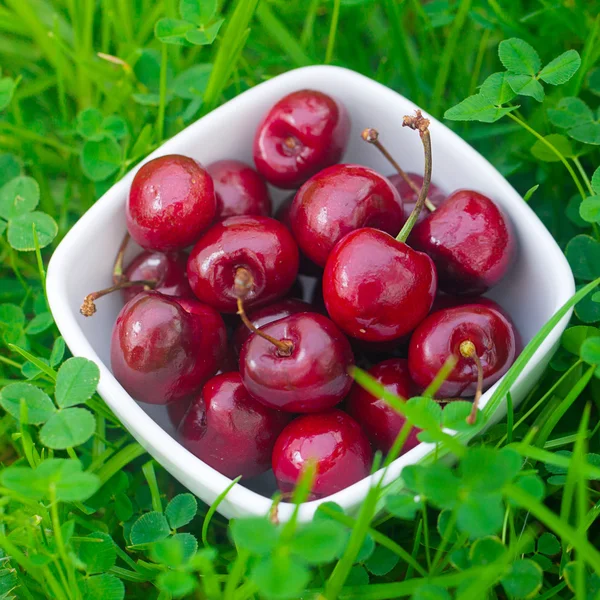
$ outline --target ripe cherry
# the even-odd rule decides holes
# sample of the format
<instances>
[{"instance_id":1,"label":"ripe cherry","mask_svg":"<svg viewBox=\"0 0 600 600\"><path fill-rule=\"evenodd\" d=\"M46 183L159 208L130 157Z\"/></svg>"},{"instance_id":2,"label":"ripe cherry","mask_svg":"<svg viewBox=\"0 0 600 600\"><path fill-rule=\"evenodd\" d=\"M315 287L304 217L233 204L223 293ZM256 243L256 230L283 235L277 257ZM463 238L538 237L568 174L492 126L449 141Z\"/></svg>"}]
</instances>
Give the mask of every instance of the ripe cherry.
<instances>
[{"instance_id":1,"label":"ripe cherry","mask_svg":"<svg viewBox=\"0 0 600 600\"><path fill-rule=\"evenodd\" d=\"M483 302L441 309L427 317L414 332L409 345L409 365L410 375L416 384L424 388L428 386L449 357L456 357L457 363L439 389L437 395L442 398L476 395L476 401L482 393L505 374L517 357L520 347L520 339L514 325L501 308L489 299ZM477 401L474 408L473 421L476 411Z\"/></svg>"},{"instance_id":2,"label":"ripe cherry","mask_svg":"<svg viewBox=\"0 0 600 600\"><path fill-rule=\"evenodd\" d=\"M213 309L193 300L172 298L153 291L140 293L126 304L119 313L112 333L111 350L111 365L113 373L121 385L138 401L154 404L164 404L181 399L196 391L204 382L215 373L224 356L226 341L225 326L219 314Z\"/></svg>"},{"instance_id":3,"label":"ripe cherry","mask_svg":"<svg viewBox=\"0 0 600 600\"><path fill-rule=\"evenodd\" d=\"M347 370L354 362L352 350L347 339L334 323L318 313L305 312L293 314L263 326L247 339L242 348L239 362L242 379L250 394L269 407L290 412L316 412L332 407L341 401L351 388L352 380Z\"/></svg>"},{"instance_id":4,"label":"ripe cherry","mask_svg":"<svg viewBox=\"0 0 600 600\"><path fill-rule=\"evenodd\" d=\"M298 270L298 251L296 243L287 228L273 218L257 216L229 217L214 225L195 245L188 260L187 271L191 288L199 299L222 312L236 312L237 298L234 284L237 272L243 270L252 278L251 288L245 298L246 306L260 306L284 296L294 283Z\"/></svg>"},{"instance_id":5,"label":"ripe cherry","mask_svg":"<svg viewBox=\"0 0 600 600\"><path fill-rule=\"evenodd\" d=\"M375 449L380 450L385 454L389 452L406 421L405 417L393 409L382 398L376 398L359 385L355 383L347 401L347 411L361 426ZM389 392L406 400L412 397L416 391L416 387L410 376L407 359L389 359L374 366L368 371L369 375L385 388ZM407 437L402 448L402 453L407 452L419 443L417 436L420 430L413 427Z\"/></svg>"},{"instance_id":6,"label":"ripe cherry","mask_svg":"<svg viewBox=\"0 0 600 600\"><path fill-rule=\"evenodd\" d=\"M248 313L248 318L255 328L260 328L268 324L293 314L315 311L310 304L295 298L287 298ZM238 326L233 337L233 344L238 355L245 341L254 333L243 323Z\"/></svg>"},{"instance_id":7,"label":"ripe cherry","mask_svg":"<svg viewBox=\"0 0 600 600\"><path fill-rule=\"evenodd\" d=\"M142 280L155 282L152 289L168 296L193 296L186 274L187 256L184 252L164 252L144 251L134 258L125 270L124 275L128 281ZM135 286L122 288L122 295L126 303L139 293L144 290L144 286Z\"/></svg>"},{"instance_id":8,"label":"ripe cherry","mask_svg":"<svg viewBox=\"0 0 600 600\"><path fill-rule=\"evenodd\" d=\"M428 128L429 122L417 110L417 117L404 117L404 125L420 131L425 150L425 171L424 184L416 207L396 239L384 232L373 228L361 228L347 235L338 242L328 258L323 277L323 294L328 313L336 324L349 335L367 341L376 342L397 339L413 330L428 313L433 303L437 286L436 270L432 261L426 254L413 250L405 242L424 204L431 177L431 146Z\"/></svg>"},{"instance_id":9,"label":"ripe cherry","mask_svg":"<svg viewBox=\"0 0 600 600\"><path fill-rule=\"evenodd\" d=\"M403 199L404 207L404 219L408 219L416 204L420 189L423 183L423 176L413 173L408 173L407 175L417 188L417 192L398 174L394 174L388 177L390 181L398 191ZM434 208L439 208L447 198L447 194L432 183L429 187L428 198ZM418 224L428 216L429 210L424 210L420 212L417 222Z\"/></svg>"},{"instance_id":10,"label":"ripe cherry","mask_svg":"<svg viewBox=\"0 0 600 600\"><path fill-rule=\"evenodd\" d=\"M272 208L271 199L265 182L262 176L245 163L235 160L221 160L208 165L206 169L212 178L214 183L216 198L216 219L222 219L233 216L254 215L270 216Z\"/></svg>"},{"instance_id":11,"label":"ripe cherry","mask_svg":"<svg viewBox=\"0 0 600 600\"><path fill-rule=\"evenodd\" d=\"M342 104L322 92L311 90L300 90L287 95L274 105L264 118L257 130L254 141L253 154L257 170L272 184L280 188L291 189L298 187L313 175L322 169L339 162L349 139L350 123L347 113Z\"/></svg>"},{"instance_id":12,"label":"ripe cherry","mask_svg":"<svg viewBox=\"0 0 600 600\"><path fill-rule=\"evenodd\" d=\"M272 450L276 439L290 419L290 415L267 407L251 397L244 387L239 373L231 372L215 376L205 383L200 394L194 399L179 428L178 434L182 444L200 459L227 477L234 478L240 475L249 478L265 472L271 467Z\"/></svg>"},{"instance_id":13,"label":"ripe cherry","mask_svg":"<svg viewBox=\"0 0 600 600\"><path fill-rule=\"evenodd\" d=\"M126 207L127 228L133 239L145 249L163 251L182 249L194 243L215 218L216 202L212 178L202 166L193 159L179 155L167 155L152 160L142 166L133 179Z\"/></svg>"},{"instance_id":14,"label":"ripe cherry","mask_svg":"<svg viewBox=\"0 0 600 600\"><path fill-rule=\"evenodd\" d=\"M167 414L172 425L177 429L182 421L185 415L189 409L194 398L194 396L187 396L183 398L167 404Z\"/></svg>"},{"instance_id":15,"label":"ripe cherry","mask_svg":"<svg viewBox=\"0 0 600 600\"><path fill-rule=\"evenodd\" d=\"M516 245L515 237L509 222L498 207L487 197L472 190L459 190L450 195L444 203L414 228L411 235L411 242L417 249L428 253L434 261L438 272L440 288L445 292L462 295L475 295L483 293L498 283L507 272L515 253Z\"/></svg>"},{"instance_id":16,"label":"ripe cherry","mask_svg":"<svg viewBox=\"0 0 600 600\"><path fill-rule=\"evenodd\" d=\"M343 164L330 167L319 172L305 183L296 194L290 209L290 219L294 236L302 252L317 265L324 266L331 251L337 242L350 232L363 227L370 227L382 230L392 235L397 235L404 221L404 216L402 200L398 192L387 179L370 168L358 165Z\"/></svg>"},{"instance_id":17,"label":"ripe cherry","mask_svg":"<svg viewBox=\"0 0 600 600\"><path fill-rule=\"evenodd\" d=\"M286 426L278 438L273 449L272 466L279 489L285 493L292 492L303 472L310 464L314 464L316 472L311 491L310 499L321 498L335 493L359 481L369 475L372 455L368 440L357 422L341 410L331 410L323 413L300 416Z\"/></svg>"}]
</instances>

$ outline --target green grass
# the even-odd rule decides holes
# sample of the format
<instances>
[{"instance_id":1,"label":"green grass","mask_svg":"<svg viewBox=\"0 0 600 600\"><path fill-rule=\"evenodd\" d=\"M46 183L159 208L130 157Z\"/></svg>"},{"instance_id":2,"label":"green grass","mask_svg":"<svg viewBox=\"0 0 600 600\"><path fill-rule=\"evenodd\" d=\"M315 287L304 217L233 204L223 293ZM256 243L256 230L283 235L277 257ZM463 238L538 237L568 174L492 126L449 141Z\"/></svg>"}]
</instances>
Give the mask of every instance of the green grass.
<instances>
[{"instance_id":1,"label":"green grass","mask_svg":"<svg viewBox=\"0 0 600 600\"><path fill-rule=\"evenodd\" d=\"M202 45L165 44L154 36L155 25L161 18L179 18L179 0L8 0L0 7L0 186L22 176L20 195L32 209L18 214L10 213L14 193L0 191L0 599L505 598L581 599L600 597L600 297L576 298L575 315L557 354L531 393L518 407L511 403L507 419L471 442L466 451L444 437L430 399L405 407L397 399L389 399L439 440L438 456L460 454L458 468L434 461L405 471L403 479L371 491L358 515L346 515L335 505L326 505L311 525L299 531L295 523L280 527L265 518L230 525L213 508L197 503L128 435L95 392L96 372L92 363L71 361L47 310L44 269L54 248L72 225L119 176L181 128L239 93L289 68L320 63L348 66L406 95L439 119L477 89L491 74L504 71L496 50L503 40L520 37L539 52L542 65L571 49L578 52L582 65L560 86L543 80L543 103L525 95L489 102L484 122L461 107L449 112L466 120L445 122L487 156L533 207L568 256L580 287L600 277L600 126L595 118L600 101L600 3L597 0L203 0L204 27L226 18L214 41ZM531 353L524 353L493 399L493 407L510 391L510 384ZM563 109L576 96L594 111L591 117ZM87 385L65 396L60 390L76 381ZM459 436L467 442L475 430L465 430Z\"/></svg>"}]
</instances>

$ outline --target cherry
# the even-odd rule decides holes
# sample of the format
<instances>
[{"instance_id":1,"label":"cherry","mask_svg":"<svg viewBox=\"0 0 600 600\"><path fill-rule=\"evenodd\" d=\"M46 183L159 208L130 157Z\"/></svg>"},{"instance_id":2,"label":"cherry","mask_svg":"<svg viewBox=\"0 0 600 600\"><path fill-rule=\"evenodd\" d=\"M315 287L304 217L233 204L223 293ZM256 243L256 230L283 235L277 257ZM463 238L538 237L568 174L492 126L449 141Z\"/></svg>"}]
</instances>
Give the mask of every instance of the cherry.
<instances>
[{"instance_id":1,"label":"cherry","mask_svg":"<svg viewBox=\"0 0 600 600\"><path fill-rule=\"evenodd\" d=\"M298 250L295 242L287 228L273 218L258 216L231 217L214 225L195 245L189 257L187 268L188 278L194 294L202 301L223 312L236 312L237 298L235 291L236 273L244 271L251 279L251 288L245 298L246 306L260 306L284 296L294 283L298 269Z\"/></svg>"},{"instance_id":2,"label":"cherry","mask_svg":"<svg viewBox=\"0 0 600 600\"><path fill-rule=\"evenodd\" d=\"M311 277L321 278L323 273L323 269L312 261L300 250L299 257L299 273ZM289 231L293 233L290 215L291 207L295 194L292 194L286 198L276 211L275 218L288 228Z\"/></svg>"},{"instance_id":3,"label":"cherry","mask_svg":"<svg viewBox=\"0 0 600 600\"><path fill-rule=\"evenodd\" d=\"M372 455L368 440L357 422L341 410L331 410L323 413L300 416L287 425L278 437L273 450L272 465L279 489L286 494L294 489L304 470L311 463L315 465L316 473L312 486L310 500L333 494L359 481L369 475Z\"/></svg>"},{"instance_id":4,"label":"cherry","mask_svg":"<svg viewBox=\"0 0 600 600\"><path fill-rule=\"evenodd\" d=\"M394 174L388 177L388 178L401 195L404 205L404 217L406 221L414 209L419 195L399 174ZM428 198L432 205L436 209L443 204L447 196L441 189L430 183L428 195ZM419 190L423 183L423 176L413 173L406 174ZM427 217L428 212L421 211L416 223L419 223Z\"/></svg>"},{"instance_id":5,"label":"cherry","mask_svg":"<svg viewBox=\"0 0 600 600\"><path fill-rule=\"evenodd\" d=\"M350 121L346 111L342 104L322 92L311 90L301 90L292 93L279 100L269 111L259 126L255 135L253 151L256 168L270 183L280 188L291 189L298 187L321 169L339 162L349 139Z\"/></svg>"},{"instance_id":6,"label":"cherry","mask_svg":"<svg viewBox=\"0 0 600 600\"><path fill-rule=\"evenodd\" d=\"M389 452L406 421L405 417L394 410L383 399L374 397L362 387L355 383L347 401L347 409L349 413L361 426L375 449L379 450L386 454ZM377 364L367 372L373 378L389 392L406 400L412 397L416 390L408 369L408 361L404 359L390 359ZM402 448L402 454L408 451L419 443L417 436L420 430L413 427L407 437Z\"/></svg>"},{"instance_id":7,"label":"cherry","mask_svg":"<svg viewBox=\"0 0 600 600\"><path fill-rule=\"evenodd\" d=\"M476 295L484 292L498 283L506 273L515 254L516 240L509 222L492 200L477 192L470 190L460 190L451 194L437 210L429 215L412 230L411 241L416 249L426 252L431 256L437 267L440 288L445 292L462 295Z\"/></svg>"},{"instance_id":8,"label":"cherry","mask_svg":"<svg viewBox=\"0 0 600 600\"><path fill-rule=\"evenodd\" d=\"M403 125L419 130L425 151L425 177L418 203L396 239L384 232L373 228L362 228L348 234L337 243L327 260L323 278L323 294L327 311L334 322L346 333L363 340L375 342L397 339L413 330L427 315L433 303L437 286L436 270L432 260L425 254L412 249L405 242L425 202L431 177L431 144L428 129L429 122L418 110L416 117L405 117Z\"/></svg>"},{"instance_id":9,"label":"cherry","mask_svg":"<svg viewBox=\"0 0 600 600\"><path fill-rule=\"evenodd\" d=\"M201 392L193 401L179 428L179 436L182 444L197 457L227 477L252 477L265 472L270 469L272 451L276 439L290 419L290 415L268 408L250 396L244 387L239 373L231 372L215 376L204 384Z\"/></svg>"},{"instance_id":10,"label":"cherry","mask_svg":"<svg viewBox=\"0 0 600 600\"><path fill-rule=\"evenodd\" d=\"M186 273L187 255L182 252L164 252L144 251L133 259L125 271L125 278L129 281L143 280L155 282L153 289L167 296L193 296L192 292L188 282ZM144 286L124 287L121 292L125 302L129 301L140 292L144 290Z\"/></svg>"},{"instance_id":11,"label":"cherry","mask_svg":"<svg viewBox=\"0 0 600 600\"><path fill-rule=\"evenodd\" d=\"M260 328L268 324L293 314L313 311L311 305L301 300L294 298L287 298L251 312L247 317L255 328ZM233 345L238 355L244 343L253 333L246 325L241 323L235 332L233 338Z\"/></svg>"},{"instance_id":12,"label":"cherry","mask_svg":"<svg viewBox=\"0 0 600 600\"><path fill-rule=\"evenodd\" d=\"M142 166L134 177L126 206L127 228L133 239L145 249L163 251L183 249L196 241L214 219L216 210L216 202L212 178L202 166L193 159L179 155L167 155L152 160Z\"/></svg>"},{"instance_id":13,"label":"cherry","mask_svg":"<svg viewBox=\"0 0 600 600\"><path fill-rule=\"evenodd\" d=\"M164 404L181 399L196 391L217 369L224 356L226 340L225 327L220 315L212 309L193 300L172 298L153 291L139 293L121 309L113 329L111 345L111 364L114 375L124 388L138 401L154 404Z\"/></svg>"},{"instance_id":14,"label":"cherry","mask_svg":"<svg viewBox=\"0 0 600 600\"><path fill-rule=\"evenodd\" d=\"M212 178L214 183L216 198L216 219L223 219L231 216L254 215L270 216L272 207L271 199L264 179L253 169L245 163L235 160L221 160L208 165L206 169Z\"/></svg>"},{"instance_id":15,"label":"cherry","mask_svg":"<svg viewBox=\"0 0 600 600\"><path fill-rule=\"evenodd\" d=\"M354 361L349 341L331 320L317 313L304 312L293 314L263 326L247 339L242 348L239 361L242 379L250 394L269 407L290 412L315 412L330 408L342 400L351 388L352 382L348 369Z\"/></svg>"},{"instance_id":16,"label":"cherry","mask_svg":"<svg viewBox=\"0 0 600 600\"><path fill-rule=\"evenodd\" d=\"M447 360L452 356L458 361L436 394L442 398L479 395L504 375L516 359L520 346L520 338L513 323L499 306L489 299L484 302L480 302L438 310L425 319L414 332L409 345L409 372L416 384L424 388L428 386Z\"/></svg>"},{"instance_id":17,"label":"cherry","mask_svg":"<svg viewBox=\"0 0 600 600\"><path fill-rule=\"evenodd\" d=\"M179 426L190 407L194 397L187 396L183 398L167 404L167 411L169 419L172 425L177 429Z\"/></svg>"},{"instance_id":18,"label":"cherry","mask_svg":"<svg viewBox=\"0 0 600 600\"><path fill-rule=\"evenodd\" d=\"M402 200L394 186L384 177L368 167L343 164L330 167L321 171L306 182L298 191L292 203L289 215L295 239L303 253L317 265L324 266L331 251L337 242L350 232L363 227L371 227L385 231L393 235L397 235L404 221L404 216Z\"/></svg>"}]
</instances>

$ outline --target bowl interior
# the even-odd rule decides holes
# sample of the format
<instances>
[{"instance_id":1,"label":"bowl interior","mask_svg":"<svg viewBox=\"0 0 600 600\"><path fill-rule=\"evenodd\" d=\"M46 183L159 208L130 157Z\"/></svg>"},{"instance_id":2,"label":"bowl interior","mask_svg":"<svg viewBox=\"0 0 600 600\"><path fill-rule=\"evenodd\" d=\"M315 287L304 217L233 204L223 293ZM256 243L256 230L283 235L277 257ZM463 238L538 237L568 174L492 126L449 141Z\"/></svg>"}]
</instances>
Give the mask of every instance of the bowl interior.
<instances>
[{"instance_id":1,"label":"bowl interior","mask_svg":"<svg viewBox=\"0 0 600 600\"><path fill-rule=\"evenodd\" d=\"M423 173L423 150L418 134L401 126L403 115L413 113L416 106L394 92L362 76L339 68L311 67L287 73L252 89L195 123L165 144L148 158L171 153L178 153L190 156L206 164L219 159L233 158L252 163L251 147L256 126L268 108L286 93L303 88L317 89L335 96L345 104L353 121L350 143L342 161L367 165L384 174L391 174L393 170L373 147L362 141L360 134L365 127L377 127L381 139L405 170ZM431 125L433 153L433 182L447 192L462 188L471 188L487 195L500 205L512 221L518 240L518 259L503 282L489 293L511 314L526 344L572 292L572 278L562 254L541 222L500 174L476 152L443 125L435 121ZM104 365L109 366L110 333L117 314L122 305L121 296L114 294L98 302L98 311L93 318L86 319L79 314L79 307L84 296L91 291L110 285L112 266L116 250L125 231L124 205L134 172L130 172L126 177L112 187L81 220L65 238L60 261L60 273L50 268L48 284L61 289L61 294L52 294L51 301L60 296L62 306L52 308L68 315L74 327L80 331ZM271 474L243 485L269 497L274 489ZM164 408L142 405L143 409L169 433L173 432ZM291 193L271 188L276 206ZM140 250L132 245L127 254L128 260Z\"/></svg>"}]
</instances>

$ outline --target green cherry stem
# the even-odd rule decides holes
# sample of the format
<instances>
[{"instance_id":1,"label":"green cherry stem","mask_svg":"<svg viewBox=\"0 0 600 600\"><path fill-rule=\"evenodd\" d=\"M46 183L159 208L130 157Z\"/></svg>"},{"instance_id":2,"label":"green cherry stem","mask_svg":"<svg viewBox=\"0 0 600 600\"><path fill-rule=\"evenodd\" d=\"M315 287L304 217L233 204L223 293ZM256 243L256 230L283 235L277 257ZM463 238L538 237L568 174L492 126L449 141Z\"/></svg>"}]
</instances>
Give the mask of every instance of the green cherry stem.
<instances>
[{"instance_id":1,"label":"green cherry stem","mask_svg":"<svg viewBox=\"0 0 600 600\"><path fill-rule=\"evenodd\" d=\"M428 119L424 118L420 110L416 110L415 116L405 116L403 120L403 126L408 127L419 132L423 144L425 159L425 164L423 182L418 199L412 212L396 238L399 242L406 242L406 241L424 206L431 181L432 165L432 154L430 133L428 128L430 123Z\"/></svg>"},{"instance_id":2,"label":"green cherry stem","mask_svg":"<svg viewBox=\"0 0 600 600\"><path fill-rule=\"evenodd\" d=\"M361 135L362 139L376 147L381 154L385 157L411 189L418 197L420 193L420 189L410 177L402 168L379 139L379 132L373 128L366 128ZM434 212L436 208L429 198L426 198L425 205L429 211Z\"/></svg>"}]
</instances>

